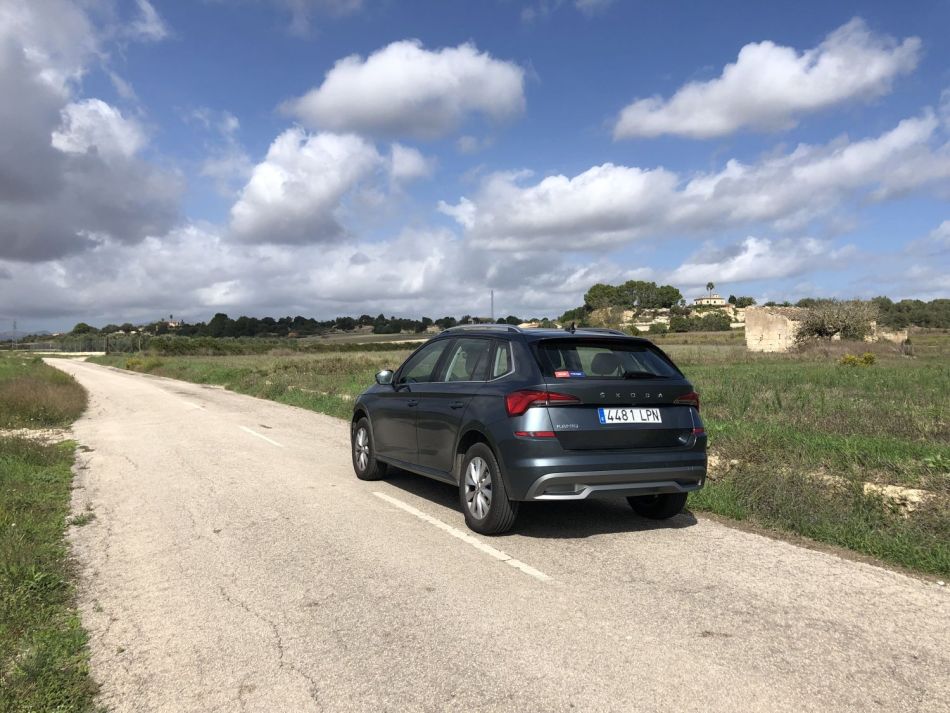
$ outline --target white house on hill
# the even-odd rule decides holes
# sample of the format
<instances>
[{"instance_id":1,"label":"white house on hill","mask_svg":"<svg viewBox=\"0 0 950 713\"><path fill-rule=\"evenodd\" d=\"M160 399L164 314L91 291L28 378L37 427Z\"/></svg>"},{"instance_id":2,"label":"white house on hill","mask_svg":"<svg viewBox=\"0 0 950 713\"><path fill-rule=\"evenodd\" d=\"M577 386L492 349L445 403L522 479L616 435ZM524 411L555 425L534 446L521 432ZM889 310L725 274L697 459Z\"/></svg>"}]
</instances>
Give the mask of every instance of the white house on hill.
<instances>
[{"instance_id":1,"label":"white house on hill","mask_svg":"<svg viewBox=\"0 0 950 713\"><path fill-rule=\"evenodd\" d=\"M694 306L711 306L722 307L727 304L726 300L717 294L712 294L710 295L694 298Z\"/></svg>"}]
</instances>

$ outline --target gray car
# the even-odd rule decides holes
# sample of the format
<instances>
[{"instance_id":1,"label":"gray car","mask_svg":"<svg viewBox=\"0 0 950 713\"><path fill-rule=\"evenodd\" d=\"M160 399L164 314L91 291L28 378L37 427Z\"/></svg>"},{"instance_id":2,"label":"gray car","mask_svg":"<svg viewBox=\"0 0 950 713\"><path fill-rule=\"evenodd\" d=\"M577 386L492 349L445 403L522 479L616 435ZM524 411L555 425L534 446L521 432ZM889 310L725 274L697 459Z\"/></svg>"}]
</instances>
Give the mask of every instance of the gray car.
<instances>
[{"instance_id":1,"label":"gray car","mask_svg":"<svg viewBox=\"0 0 950 713\"><path fill-rule=\"evenodd\" d=\"M376 382L355 400L351 431L353 463L357 477L364 480L384 479L391 465L457 486L467 526L482 534L498 534L512 527L521 501L579 500L596 496L625 496L635 512L644 517L666 520L683 510L688 493L704 486L706 471L706 437L696 391L667 355L651 342L611 330L547 330L498 325L475 325L448 329L419 348L396 370L377 373Z\"/></svg>"}]
</instances>

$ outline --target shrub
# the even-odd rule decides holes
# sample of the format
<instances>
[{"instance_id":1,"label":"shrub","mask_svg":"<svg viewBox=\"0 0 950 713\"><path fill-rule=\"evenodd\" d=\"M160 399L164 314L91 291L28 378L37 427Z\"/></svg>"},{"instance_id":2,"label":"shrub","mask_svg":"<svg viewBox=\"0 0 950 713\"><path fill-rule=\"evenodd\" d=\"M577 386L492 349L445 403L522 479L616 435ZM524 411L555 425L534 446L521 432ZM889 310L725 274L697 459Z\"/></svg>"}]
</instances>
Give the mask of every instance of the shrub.
<instances>
[{"instance_id":1,"label":"shrub","mask_svg":"<svg viewBox=\"0 0 950 713\"><path fill-rule=\"evenodd\" d=\"M876 356L870 352L866 352L860 356L852 354L846 354L840 358L838 362L840 366L859 367L868 367L872 365L876 362Z\"/></svg>"},{"instance_id":2,"label":"shrub","mask_svg":"<svg viewBox=\"0 0 950 713\"><path fill-rule=\"evenodd\" d=\"M670 331L675 332L682 333L690 331L690 320L684 316L672 316L670 320L669 329Z\"/></svg>"},{"instance_id":3,"label":"shrub","mask_svg":"<svg viewBox=\"0 0 950 713\"><path fill-rule=\"evenodd\" d=\"M669 331L669 327L665 324L659 323L650 324L649 331L650 334L665 334Z\"/></svg>"}]
</instances>

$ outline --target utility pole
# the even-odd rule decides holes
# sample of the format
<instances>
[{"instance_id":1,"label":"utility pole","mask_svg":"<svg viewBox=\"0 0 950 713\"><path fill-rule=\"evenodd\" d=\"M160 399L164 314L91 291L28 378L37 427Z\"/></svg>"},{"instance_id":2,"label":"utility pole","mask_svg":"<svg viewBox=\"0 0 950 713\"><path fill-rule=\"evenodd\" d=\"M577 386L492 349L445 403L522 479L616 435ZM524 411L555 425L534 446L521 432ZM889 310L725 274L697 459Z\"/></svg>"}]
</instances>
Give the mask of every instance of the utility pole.
<instances>
[{"instance_id":1,"label":"utility pole","mask_svg":"<svg viewBox=\"0 0 950 713\"><path fill-rule=\"evenodd\" d=\"M17 347L17 322L14 318L13 323L13 342L12 340L13 347L14 352Z\"/></svg>"},{"instance_id":2,"label":"utility pole","mask_svg":"<svg viewBox=\"0 0 950 713\"><path fill-rule=\"evenodd\" d=\"M491 320L494 324L495 319L494 318L494 294L493 290L494 289L490 290L491 302Z\"/></svg>"}]
</instances>

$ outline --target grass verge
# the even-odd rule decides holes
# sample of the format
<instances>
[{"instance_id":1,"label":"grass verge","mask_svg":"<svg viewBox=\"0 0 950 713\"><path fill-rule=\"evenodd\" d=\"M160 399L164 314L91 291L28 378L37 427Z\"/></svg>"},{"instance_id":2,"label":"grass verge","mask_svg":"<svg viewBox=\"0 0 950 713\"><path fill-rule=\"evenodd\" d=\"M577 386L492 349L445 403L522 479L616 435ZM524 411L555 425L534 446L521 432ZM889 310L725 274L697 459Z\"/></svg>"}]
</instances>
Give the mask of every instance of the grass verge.
<instances>
[{"instance_id":1,"label":"grass verge","mask_svg":"<svg viewBox=\"0 0 950 713\"><path fill-rule=\"evenodd\" d=\"M950 416L944 395L950 393L950 337L933 336L924 357L906 358L883 344L874 365L859 368L839 366L839 350L868 350L868 345L836 345L834 350L785 355L752 354L733 342L674 344L665 347L703 395L703 415L710 437L710 452L722 462L735 463L690 499L691 507L852 549L921 572L950 575ZM217 383L235 391L348 418L356 395L372 382L375 371L399 365L410 352L403 350L291 355L216 357L100 357L91 360L200 383ZM934 494L911 513L864 489L866 482L924 489Z\"/></svg>"},{"instance_id":2,"label":"grass verge","mask_svg":"<svg viewBox=\"0 0 950 713\"><path fill-rule=\"evenodd\" d=\"M32 428L65 426L73 422L86 408L86 393L71 376L44 364L40 358L27 355L23 356L13 353L0 357L0 428Z\"/></svg>"},{"instance_id":3,"label":"grass verge","mask_svg":"<svg viewBox=\"0 0 950 713\"><path fill-rule=\"evenodd\" d=\"M87 640L74 605L64 533L69 507L75 443L47 444L32 438L0 436L0 711L94 711L93 698L96 689L88 671ZM61 379L40 361L0 357L0 394L15 394L1 405L5 426L65 426L80 413L85 404L85 392L73 379Z\"/></svg>"}]
</instances>

